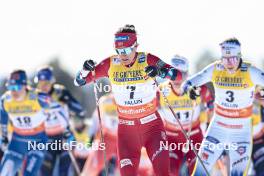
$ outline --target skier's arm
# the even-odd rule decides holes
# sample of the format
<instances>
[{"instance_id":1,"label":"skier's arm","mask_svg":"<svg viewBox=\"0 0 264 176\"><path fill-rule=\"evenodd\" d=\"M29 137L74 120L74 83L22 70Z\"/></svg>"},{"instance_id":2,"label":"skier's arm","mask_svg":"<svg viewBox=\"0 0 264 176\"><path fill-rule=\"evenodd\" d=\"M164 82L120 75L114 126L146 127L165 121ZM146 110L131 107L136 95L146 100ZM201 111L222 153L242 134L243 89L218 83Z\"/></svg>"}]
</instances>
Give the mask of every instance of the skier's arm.
<instances>
[{"instance_id":1,"label":"skier's arm","mask_svg":"<svg viewBox=\"0 0 264 176\"><path fill-rule=\"evenodd\" d=\"M75 99L69 91L70 90L68 90L64 88L62 91L61 95L59 99L59 101L63 102L63 103L67 104L68 107L72 115L73 113L76 116L83 118L85 116L85 112L83 108L79 102Z\"/></svg>"},{"instance_id":2,"label":"skier's arm","mask_svg":"<svg viewBox=\"0 0 264 176\"><path fill-rule=\"evenodd\" d=\"M205 85L204 85L202 86L201 87L201 98L202 102L206 104L207 109L210 111L212 111L214 107L214 99L213 94L209 88Z\"/></svg>"},{"instance_id":3,"label":"skier's arm","mask_svg":"<svg viewBox=\"0 0 264 176\"><path fill-rule=\"evenodd\" d=\"M264 88L262 87L257 87L256 90L256 92L254 96L255 99L253 100L256 101L260 106L260 110L261 122L264 123Z\"/></svg>"},{"instance_id":4,"label":"skier's arm","mask_svg":"<svg viewBox=\"0 0 264 176\"><path fill-rule=\"evenodd\" d=\"M213 94L209 88L205 85L204 85L202 86L201 87L201 94L200 92L202 102L205 104L208 117L208 120L210 120L213 114L214 104L214 99Z\"/></svg>"},{"instance_id":5,"label":"skier's arm","mask_svg":"<svg viewBox=\"0 0 264 176\"><path fill-rule=\"evenodd\" d=\"M108 77L108 71L110 67L110 58L107 58L101 62L97 65L95 67L95 79L98 79L104 77ZM76 76L74 82L75 85L78 86L82 86L93 81L94 78L93 77L92 72L89 72L88 75L84 75L83 76L82 71L79 71Z\"/></svg>"},{"instance_id":6,"label":"skier's arm","mask_svg":"<svg viewBox=\"0 0 264 176\"><path fill-rule=\"evenodd\" d=\"M190 87L199 87L211 81L212 79L213 72L215 65L214 63L209 65L201 71L187 79L182 85L182 90L183 92L187 92L188 91Z\"/></svg>"},{"instance_id":7,"label":"skier's arm","mask_svg":"<svg viewBox=\"0 0 264 176\"><path fill-rule=\"evenodd\" d=\"M50 108L50 105L51 99L49 95L45 93L39 92L38 95L38 101L41 107L46 110Z\"/></svg>"},{"instance_id":8,"label":"skier's arm","mask_svg":"<svg viewBox=\"0 0 264 176\"><path fill-rule=\"evenodd\" d=\"M259 88L259 90L257 87L256 92L254 96L256 102L257 100L257 104L258 103L262 106L264 106L264 89L263 88Z\"/></svg>"},{"instance_id":9,"label":"skier's arm","mask_svg":"<svg viewBox=\"0 0 264 176\"><path fill-rule=\"evenodd\" d=\"M166 78L172 80L180 80L182 79L182 75L181 72L170 65L166 63L156 56L152 55L153 54L148 54L147 57L147 62L149 66L153 66L157 67L158 71L158 76L160 76L162 78Z\"/></svg>"},{"instance_id":10,"label":"skier's arm","mask_svg":"<svg viewBox=\"0 0 264 176\"><path fill-rule=\"evenodd\" d=\"M251 66L249 71L250 71L251 78L254 84L257 85L264 86L264 72L257 68L253 66Z\"/></svg>"},{"instance_id":11,"label":"skier's arm","mask_svg":"<svg viewBox=\"0 0 264 176\"><path fill-rule=\"evenodd\" d=\"M1 138L3 139L8 137L8 132L7 128L8 122L9 119L8 114L5 110L3 104L3 100L1 100L0 105L0 116L1 132Z\"/></svg>"}]
</instances>

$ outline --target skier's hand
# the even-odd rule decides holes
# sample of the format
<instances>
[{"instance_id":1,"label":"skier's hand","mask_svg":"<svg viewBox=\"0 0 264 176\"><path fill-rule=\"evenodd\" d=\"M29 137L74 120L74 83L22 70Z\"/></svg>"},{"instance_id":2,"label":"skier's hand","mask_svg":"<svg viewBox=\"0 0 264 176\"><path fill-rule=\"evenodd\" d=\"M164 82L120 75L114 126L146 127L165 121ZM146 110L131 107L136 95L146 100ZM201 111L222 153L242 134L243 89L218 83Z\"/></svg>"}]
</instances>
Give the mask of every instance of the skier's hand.
<instances>
[{"instance_id":1,"label":"skier's hand","mask_svg":"<svg viewBox=\"0 0 264 176\"><path fill-rule=\"evenodd\" d=\"M1 142L1 149L3 152L6 151L7 147L9 142L7 137L2 137Z\"/></svg>"},{"instance_id":2,"label":"skier's hand","mask_svg":"<svg viewBox=\"0 0 264 176\"><path fill-rule=\"evenodd\" d=\"M86 60L83 65L83 70L86 71L94 71L95 67L95 63L96 64L93 60Z\"/></svg>"},{"instance_id":3,"label":"skier's hand","mask_svg":"<svg viewBox=\"0 0 264 176\"><path fill-rule=\"evenodd\" d=\"M260 97L262 99L264 99L264 89L262 89L259 91Z\"/></svg>"},{"instance_id":4,"label":"skier's hand","mask_svg":"<svg viewBox=\"0 0 264 176\"><path fill-rule=\"evenodd\" d=\"M194 87L190 89L189 94L190 99L194 100L198 99L196 98L200 96L200 92L201 88L200 87L196 88L198 87Z\"/></svg>"},{"instance_id":5,"label":"skier's hand","mask_svg":"<svg viewBox=\"0 0 264 176\"><path fill-rule=\"evenodd\" d=\"M90 71L94 71L95 67L95 63L96 64L93 60L86 60L83 65L83 66L82 70L78 72L74 80L75 87L76 86L82 86L86 84L86 81L85 80L88 75Z\"/></svg>"},{"instance_id":6,"label":"skier's hand","mask_svg":"<svg viewBox=\"0 0 264 176\"><path fill-rule=\"evenodd\" d=\"M72 132L68 127L64 132L63 134L63 138L65 142L66 140L66 143L70 143L70 142L75 140L75 138Z\"/></svg>"},{"instance_id":7,"label":"skier's hand","mask_svg":"<svg viewBox=\"0 0 264 176\"><path fill-rule=\"evenodd\" d=\"M145 70L144 70L149 77L153 77L152 78L157 76L158 74L158 68L154 66L148 65L150 66L145 67Z\"/></svg>"},{"instance_id":8,"label":"skier's hand","mask_svg":"<svg viewBox=\"0 0 264 176\"><path fill-rule=\"evenodd\" d=\"M83 75L82 71L79 71L76 76L74 80L74 85L77 86L82 86L86 84L85 76L84 78ZM88 74L89 73L86 73L86 77Z\"/></svg>"},{"instance_id":9,"label":"skier's hand","mask_svg":"<svg viewBox=\"0 0 264 176\"><path fill-rule=\"evenodd\" d=\"M187 81L184 81L186 82L182 83L180 90L180 95L184 95L185 94L189 91L191 91L189 90L193 87L192 86L191 82Z\"/></svg>"},{"instance_id":10,"label":"skier's hand","mask_svg":"<svg viewBox=\"0 0 264 176\"><path fill-rule=\"evenodd\" d=\"M160 68L158 72L158 75L162 78L164 79L167 75L168 73L168 68Z\"/></svg>"}]
</instances>

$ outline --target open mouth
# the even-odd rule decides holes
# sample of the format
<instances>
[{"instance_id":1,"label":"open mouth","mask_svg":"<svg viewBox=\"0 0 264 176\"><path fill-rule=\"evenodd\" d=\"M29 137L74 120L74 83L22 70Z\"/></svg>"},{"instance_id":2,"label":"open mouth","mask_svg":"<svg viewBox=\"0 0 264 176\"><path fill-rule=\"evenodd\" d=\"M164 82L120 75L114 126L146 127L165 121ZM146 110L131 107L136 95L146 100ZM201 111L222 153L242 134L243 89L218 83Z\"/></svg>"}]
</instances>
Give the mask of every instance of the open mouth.
<instances>
[{"instance_id":1,"label":"open mouth","mask_svg":"<svg viewBox=\"0 0 264 176\"><path fill-rule=\"evenodd\" d=\"M225 66L229 69L230 69L234 68L234 65L232 64L228 64Z\"/></svg>"},{"instance_id":2,"label":"open mouth","mask_svg":"<svg viewBox=\"0 0 264 176\"><path fill-rule=\"evenodd\" d=\"M122 61L126 61L125 62L130 60L127 58L124 59L122 59Z\"/></svg>"}]
</instances>

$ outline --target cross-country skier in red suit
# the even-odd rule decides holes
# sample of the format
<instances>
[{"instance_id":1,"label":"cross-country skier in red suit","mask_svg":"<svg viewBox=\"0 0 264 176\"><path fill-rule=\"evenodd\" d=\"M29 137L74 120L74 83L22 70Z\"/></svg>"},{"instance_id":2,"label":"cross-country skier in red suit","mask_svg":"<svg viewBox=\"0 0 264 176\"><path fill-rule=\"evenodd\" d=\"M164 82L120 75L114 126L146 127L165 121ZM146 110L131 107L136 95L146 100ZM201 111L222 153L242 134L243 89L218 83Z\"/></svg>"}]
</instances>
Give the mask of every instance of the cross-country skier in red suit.
<instances>
[{"instance_id":1,"label":"cross-country skier in red suit","mask_svg":"<svg viewBox=\"0 0 264 176\"><path fill-rule=\"evenodd\" d=\"M125 25L116 32L115 37L115 48L117 55L110 56L95 66L94 61L91 60L85 61L82 71L78 73L74 83L78 86L81 86L91 82L94 78L93 71L95 71L95 79L98 79L102 77L108 77L110 80L115 101L116 101L119 119L118 130L118 155L120 171L122 176L133 176L137 175L139 162L140 158L141 148L145 147L152 163L155 174L159 176L166 176L170 174L168 173L169 159L168 151L159 146L161 141L166 141L166 135L162 121L157 111L157 100L156 93L157 87L153 79L154 77L158 76L172 80L181 79L181 72L167 64L157 57L149 53L141 52L137 52L138 43L137 42L137 34L133 25Z\"/></svg>"}]
</instances>

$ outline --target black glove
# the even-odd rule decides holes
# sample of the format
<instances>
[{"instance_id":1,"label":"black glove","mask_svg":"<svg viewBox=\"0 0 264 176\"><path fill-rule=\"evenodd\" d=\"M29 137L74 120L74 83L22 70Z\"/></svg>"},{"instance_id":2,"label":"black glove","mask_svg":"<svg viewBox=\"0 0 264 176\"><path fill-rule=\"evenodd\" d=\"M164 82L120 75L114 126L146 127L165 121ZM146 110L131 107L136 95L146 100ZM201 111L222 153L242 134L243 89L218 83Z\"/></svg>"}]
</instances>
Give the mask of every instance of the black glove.
<instances>
[{"instance_id":1,"label":"black glove","mask_svg":"<svg viewBox=\"0 0 264 176\"><path fill-rule=\"evenodd\" d=\"M190 89L189 94L190 99L195 100L197 99L198 96L199 98L200 94L200 90L196 87L192 87L194 88Z\"/></svg>"},{"instance_id":2,"label":"black glove","mask_svg":"<svg viewBox=\"0 0 264 176\"><path fill-rule=\"evenodd\" d=\"M94 71L95 67L95 62L92 60L86 60L83 65L83 70L88 71Z\"/></svg>"},{"instance_id":3,"label":"black glove","mask_svg":"<svg viewBox=\"0 0 264 176\"><path fill-rule=\"evenodd\" d=\"M156 77L158 74L158 68L154 66L147 66L147 68L146 66L144 71L146 72L149 77Z\"/></svg>"},{"instance_id":4,"label":"black glove","mask_svg":"<svg viewBox=\"0 0 264 176\"><path fill-rule=\"evenodd\" d=\"M4 151L0 150L0 159L1 161L4 154Z\"/></svg>"}]
</instances>

